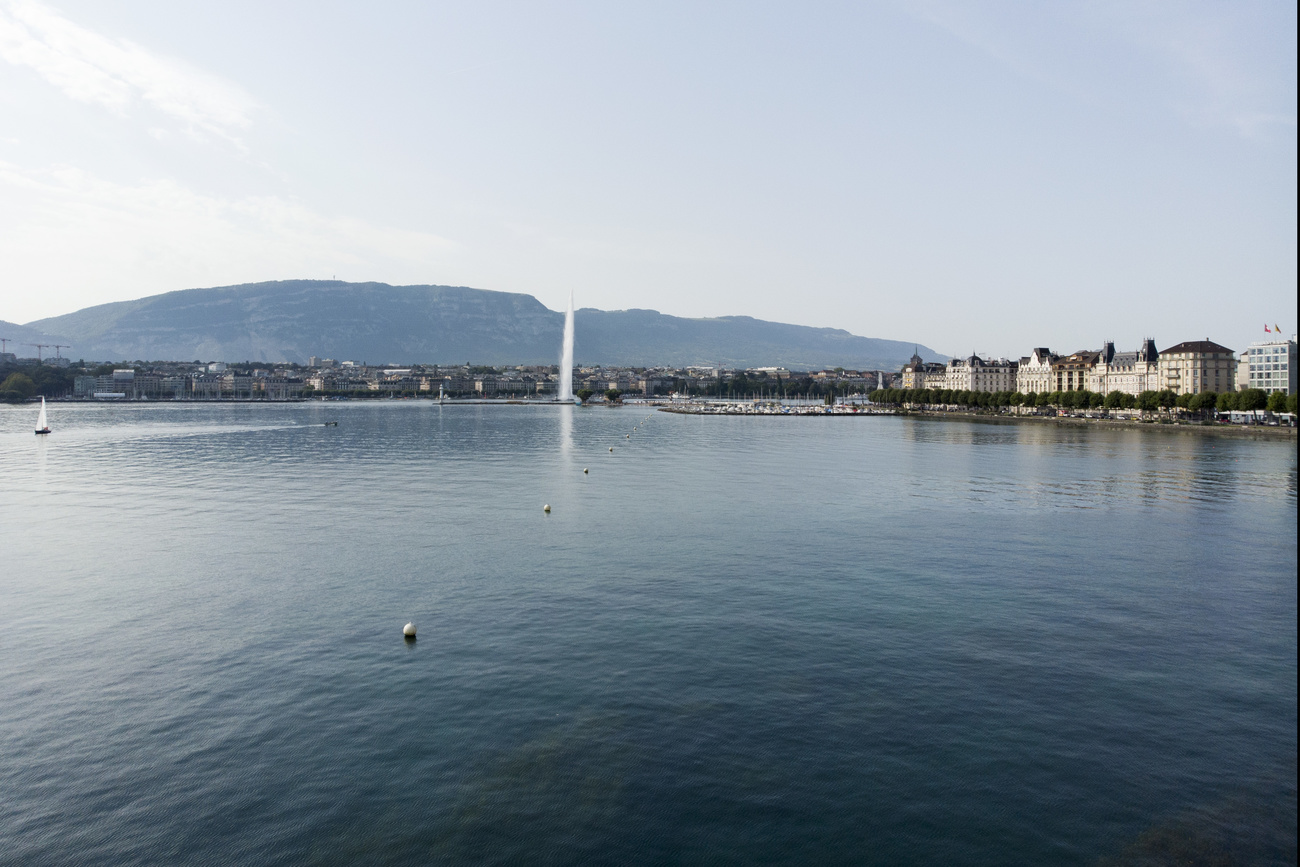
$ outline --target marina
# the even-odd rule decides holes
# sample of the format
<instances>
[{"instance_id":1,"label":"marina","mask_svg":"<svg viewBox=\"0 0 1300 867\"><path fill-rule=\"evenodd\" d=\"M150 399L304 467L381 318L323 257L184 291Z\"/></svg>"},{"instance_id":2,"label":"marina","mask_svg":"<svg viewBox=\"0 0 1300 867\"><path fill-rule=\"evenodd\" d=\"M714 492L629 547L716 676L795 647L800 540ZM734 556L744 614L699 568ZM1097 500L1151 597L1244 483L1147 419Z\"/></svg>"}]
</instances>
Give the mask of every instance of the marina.
<instances>
[{"instance_id":1,"label":"marina","mask_svg":"<svg viewBox=\"0 0 1300 867\"><path fill-rule=\"evenodd\" d=\"M812 416L893 416L898 414L897 410L856 403L823 404L766 402L760 401L750 402L693 401L659 404L658 408L665 412L688 415L713 415Z\"/></svg>"}]
</instances>

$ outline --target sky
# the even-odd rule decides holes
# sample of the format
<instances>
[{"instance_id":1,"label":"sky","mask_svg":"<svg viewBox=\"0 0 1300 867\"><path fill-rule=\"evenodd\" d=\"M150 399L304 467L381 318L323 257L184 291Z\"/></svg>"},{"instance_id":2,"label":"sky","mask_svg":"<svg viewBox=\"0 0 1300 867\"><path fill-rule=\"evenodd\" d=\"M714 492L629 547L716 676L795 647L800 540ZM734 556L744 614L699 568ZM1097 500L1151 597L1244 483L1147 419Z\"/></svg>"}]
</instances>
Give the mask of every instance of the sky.
<instances>
[{"instance_id":1,"label":"sky","mask_svg":"<svg viewBox=\"0 0 1300 867\"><path fill-rule=\"evenodd\" d=\"M0 0L0 319L21 322L177 289L296 278L458 285L530 294L559 311L573 290L578 307L651 308L679 316L745 315L923 343L944 354L1026 355L1036 345L1067 353L1113 340L1121 352L1152 336L1160 347L1208 337L1239 351L1274 326L1297 330L1297 16L1294 2L786 2L326 2Z\"/></svg>"}]
</instances>

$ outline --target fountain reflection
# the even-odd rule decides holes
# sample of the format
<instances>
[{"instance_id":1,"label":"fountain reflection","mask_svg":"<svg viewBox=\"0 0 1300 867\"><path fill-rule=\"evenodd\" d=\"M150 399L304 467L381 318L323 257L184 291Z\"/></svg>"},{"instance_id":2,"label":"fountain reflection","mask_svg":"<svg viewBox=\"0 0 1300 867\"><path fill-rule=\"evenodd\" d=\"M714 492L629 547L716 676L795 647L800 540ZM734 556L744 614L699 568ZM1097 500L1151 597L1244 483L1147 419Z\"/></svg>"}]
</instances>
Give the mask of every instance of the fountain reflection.
<instances>
[{"instance_id":1,"label":"fountain reflection","mask_svg":"<svg viewBox=\"0 0 1300 867\"><path fill-rule=\"evenodd\" d=\"M574 448L573 439L573 420L574 406L560 407L560 452L566 458L571 457Z\"/></svg>"}]
</instances>

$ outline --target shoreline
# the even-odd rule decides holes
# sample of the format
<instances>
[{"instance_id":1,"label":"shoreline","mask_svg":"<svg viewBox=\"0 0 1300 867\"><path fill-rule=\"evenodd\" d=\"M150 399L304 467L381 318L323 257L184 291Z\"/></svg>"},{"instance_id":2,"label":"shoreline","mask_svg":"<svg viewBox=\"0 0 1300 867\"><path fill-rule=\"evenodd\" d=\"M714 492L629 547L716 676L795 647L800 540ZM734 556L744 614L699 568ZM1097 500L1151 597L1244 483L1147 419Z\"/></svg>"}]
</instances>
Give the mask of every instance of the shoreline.
<instances>
[{"instance_id":1,"label":"shoreline","mask_svg":"<svg viewBox=\"0 0 1300 867\"><path fill-rule=\"evenodd\" d=\"M1202 424L1198 422L1142 422L1124 419L1002 415L995 416L973 413L906 410L899 415L932 419L966 421L990 424L1032 424L1062 427L1098 427L1114 430L1156 431L1177 434L1205 435L1267 440L1297 440L1297 427L1260 425Z\"/></svg>"},{"instance_id":2,"label":"shoreline","mask_svg":"<svg viewBox=\"0 0 1300 867\"><path fill-rule=\"evenodd\" d=\"M995 425L1039 425L1117 430L1155 431L1173 434L1212 436L1273 441L1296 441L1300 428L1283 425L1238 425L1217 423L1140 421L1127 419L1001 414L995 415L973 412L906 409L878 409L862 411L825 411L821 405L811 405L788 412L708 411L677 405L665 405L653 399L631 403L666 413L703 416L790 417L811 418L872 417L919 418L946 421L962 421ZM199 399L144 401L98 401L54 398L49 402L94 405L117 404L135 406L219 405L266 406L403 401L431 403L435 405L562 406L571 405L557 400L472 398L453 398L440 402L434 398L373 398L330 400L295 399L280 401L257 399ZM26 410L34 401L26 401L9 407ZM625 404L590 404L615 409Z\"/></svg>"},{"instance_id":3,"label":"shoreline","mask_svg":"<svg viewBox=\"0 0 1300 867\"><path fill-rule=\"evenodd\" d=\"M659 406L658 411L684 415L768 417L826 417L891 416L901 418L920 418L947 421L961 421L995 425L1038 425L1060 427L1099 428L1114 430L1128 430L1151 431L1174 434L1211 436L1274 441L1297 441L1298 428L1282 425L1238 425L1181 421L1163 423L1156 421L1145 422L1126 419L1022 415L995 415L958 411L941 411L908 409L870 412L803 412L777 413L692 411L686 408Z\"/></svg>"}]
</instances>

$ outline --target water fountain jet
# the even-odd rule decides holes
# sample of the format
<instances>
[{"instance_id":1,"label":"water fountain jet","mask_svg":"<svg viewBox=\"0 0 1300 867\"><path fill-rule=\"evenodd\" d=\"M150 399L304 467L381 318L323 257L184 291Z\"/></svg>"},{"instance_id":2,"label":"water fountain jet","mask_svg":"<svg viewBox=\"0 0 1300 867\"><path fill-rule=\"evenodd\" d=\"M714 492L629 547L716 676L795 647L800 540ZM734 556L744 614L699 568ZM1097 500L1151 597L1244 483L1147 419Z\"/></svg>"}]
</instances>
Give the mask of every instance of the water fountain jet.
<instances>
[{"instance_id":1,"label":"water fountain jet","mask_svg":"<svg viewBox=\"0 0 1300 867\"><path fill-rule=\"evenodd\" d=\"M558 401L573 404L574 398L572 383L573 363L574 330L574 306L573 293L571 289L565 320L559 375Z\"/></svg>"}]
</instances>

